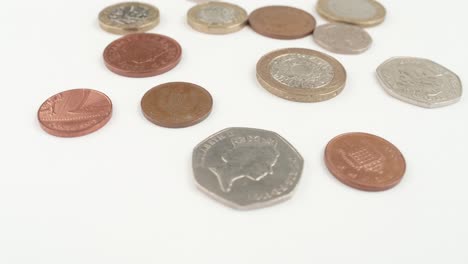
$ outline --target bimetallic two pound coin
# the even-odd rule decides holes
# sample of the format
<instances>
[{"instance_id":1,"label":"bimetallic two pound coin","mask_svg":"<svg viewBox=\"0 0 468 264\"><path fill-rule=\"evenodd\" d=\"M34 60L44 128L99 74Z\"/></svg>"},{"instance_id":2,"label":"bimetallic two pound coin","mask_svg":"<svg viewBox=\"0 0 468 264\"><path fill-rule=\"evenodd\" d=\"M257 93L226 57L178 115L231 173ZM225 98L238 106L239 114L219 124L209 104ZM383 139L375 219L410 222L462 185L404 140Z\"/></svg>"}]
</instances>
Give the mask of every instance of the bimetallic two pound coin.
<instances>
[{"instance_id":1,"label":"bimetallic two pound coin","mask_svg":"<svg viewBox=\"0 0 468 264\"><path fill-rule=\"evenodd\" d=\"M427 59L411 57L394 57L381 64L377 69L377 77L387 93L396 98L408 103L418 106L428 108L433 108L446 106L458 102L462 95L462 84L460 78L453 72L441 65L437 63Z\"/></svg>"},{"instance_id":2,"label":"bimetallic two pound coin","mask_svg":"<svg viewBox=\"0 0 468 264\"><path fill-rule=\"evenodd\" d=\"M381 23L385 20L386 11L384 7L378 2L374 0L319 0L316 8L319 14L332 21L359 25L360 26L373 26Z\"/></svg>"},{"instance_id":3,"label":"bimetallic two pound coin","mask_svg":"<svg viewBox=\"0 0 468 264\"><path fill-rule=\"evenodd\" d=\"M159 24L160 18L159 10L155 7L146 3L134 2L125 2L110 6L101 11L99 15L99 20L101 28L111 33L118 34L122 34L144 32L149 30L155 27Z\"/></svg>"},{"instance_id":4,"label":"bimetallic two pound coin","mask_svg":"<svg viewBox=\"0 0 468 264\"><path fill-rule=\"evenodd\" d=\"M304 37L311 34L314 30L316 25L316 20L312 15L305 11L297 8L286 6L267 6L254 10L249 17L249 23L251 28L258 33L271 38L282 39L296 39Z\"/></svg>"},{"instance_id":5,"label":"bimetallic two pound coin","mask_svg":"<svg viewBox=\"0 0 468 264\"><path fill-rule=\"evenodd\" d=\"M198 31L211 34L223 34L232 33L241 30L246 24L248 17L247 12L242 8L233 4L222 2L211 1L205 3L199 4L190 9L187 14L188 24L193 28Z\"/></svg>"},{"instance_id":6,"label":"bimetallic two pound coin","mask_svg":"<svg viewBox=\"0 0 468 264\"><path fill-rule=\"evenodd\" d=\"M209 92L200 86L191 83L181 82L167 83L157 86L146 92L141 101L141 106L145 117L154 124L165 127L174 128L181 128L194 125L206 119L210 113L213 105L213 101Z\"/></svg>"},{"instance_id":7,"label":"bimetallic two pound coin","mask_svg":"<svg viewBox=\"0 0 468 264\"><path fill-rule=\"evenodd\" d=\"M77 137L92 133L105 125L110 119L112 115L112 102L106 95L98 91L87 89L73 89L56 94L45 101L38 110L38 119L41 126L46 132L52 135L62 137Z\"/></svg>"},{"instance_id":8,"label":"bimetallic two pound coin","mask_svg":"<svg viewBox=\"0 0 468 264\"><path fill-rule=\"evenodd\" d=\"M323 53L313 50L298 48L289 48L275 51L267 54L261 58L257 64L257 78L260 84L267 90L273 94L288 100L303 102L318 102L328 100L338 95L344 88L346 81L346 72L343 66L335 59Z\"/></svg>"},{"instance_id":9,"label":"bimetallic two pound coin","mask_svg":"<svg viewBox=\"0 0 468 264\"><path fill-rule=\"evenodd\" d=\"M405 173L406 167L405 159L399 150L391 143L377 136L365 133L347 133L336 137L329 142L325 151L325 161L326 165L332 174L341 182L351 187L366 191L383 191L391 188L397 185L402 179Z\"/></svg>"},{"instance_id":10,"label":"bimetallic two pound coin","mask_svg":"<svg viewBox=\"0 0 468 264\"><path fill-rule=\"evenodd\" d=\"M370 46L372 42L372 38L370 36L365 30L358 26L351 25L340 23L331 23L329 24L325 24L317 27L314 32L313 37L316 43L322 47L327 50L335 53L346 54L358 54L363 52L367 50Z\"/></svg>"}]
</instances>

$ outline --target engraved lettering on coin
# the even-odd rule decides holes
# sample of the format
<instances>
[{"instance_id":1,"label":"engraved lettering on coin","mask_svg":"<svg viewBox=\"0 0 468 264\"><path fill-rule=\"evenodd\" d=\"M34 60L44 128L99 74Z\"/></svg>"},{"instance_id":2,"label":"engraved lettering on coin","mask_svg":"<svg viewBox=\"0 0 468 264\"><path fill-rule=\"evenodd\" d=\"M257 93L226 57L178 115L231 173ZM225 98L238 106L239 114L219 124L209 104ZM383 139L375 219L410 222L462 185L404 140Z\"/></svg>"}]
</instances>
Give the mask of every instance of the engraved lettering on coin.
<instances>
[{"instance_id":1,"label":"engraved lettering on coin","mask_svg":"<svg viewBox=\"0 0 468 264\"><path fill-rule=\"evenodd\" d=\"M327 24L317 27L315 31L313 36L316 43L322 47L332 52L344 54L356 54L361 53L367 50L371 44L372 40L369 34L365 30L360 27L356 26L339 23L330 23L332 24Z\"/></svg>"},{"instance_id":2,"label":"engraved lettering on coin","mask_svg":"<svg viewBox=\"0 0 468 264\"><path fill-rule=\"evenodd\" d=\"M276 58L271 63L270 72L274 79L283 84L293 88L310 89L322 87L330 83L334 76L334 72L332 66L326 61L320 58L304 54L287 54Z\"/></svg>"},{"instance_id":3,"label":"engraved lettering on coin","mask_svg":"<svg viewBox=\"0 0 468 264\"><path fill-rule=\"evenodd\" d=\"M329 142L325 151L325 161L328 168L335 177L346 185L362 190L369 191L381 191L389 189L395 186L401 181L406 169L406 164L402 154L393 144L379 137L370 134L362 133L348 133L336 137Z\"/></svg>"},{"instance_id":4,"label":"engraved lettering on coin","mask_svg":"<svg viewBox=\"0 0 468 264\"><path fill-rule=\"evenodd\" d=\"M380 3L374 0L319 0L317 6L317 10L321 15L330 20L338 22L342 22L364 26L372 26L383 22L386 14L386 10Z\"/></svg>"},{"instance_id":5,"label":"engraved lettering on coin","mask_svg":"<svg viewBox=\"0 0 468 264\"><path fill-rule=\"evenodd\" d=\"M382 85L389 94L403 101L423 107L431 108L444 106L458 102L462 94L462 85L458 76L446 68L432 61L426 59L407 57L397 57L389 60L380 65L377 70L377 75Z\"/></svg>"},{"instance_id":6,"label":"engraved lettering on coin","mask_svg":"<svg viewBox=\"0 0 468 264\"><path fill-rule=\"evenodd\" d=\"M155 27L159 22L159 10L155 7L148 4L136 2L125 2L110 6L101 11L99 15L99 20L101 28L111 33L120 34L143 32L147 31Z\"/></svg>"},{"instance_id":7,"label":"engraved lettering on coin","mask_svg":"<svg viewBox=\"0 0 468 264\"><path fill-rule=\"evenodd\" d=\"M242 8L236 5L223 2L213 2L209 2L197 5L190 9L187 14L188 23L193 28L201 32L213 34L225 34L235 32L241 29L245 26L248 17L246 11Z\"/></svg>"},{"instance_id":8,"label":"engraved lettering on coin","mask_svg":"<svg viewBox=\"0 0 468 264\"><path fill-rule=\"evenodd\" d=\"M284 139L274 132L264 130L248 128L228 128L217 133L204 140L193 151L193 167L195 179L199 188L214 198L228 205L238 209L252 209L267 206L284 200L290 197L301 176L303 164L303 160L299 153Z\"/></svg>"}]
</instances>

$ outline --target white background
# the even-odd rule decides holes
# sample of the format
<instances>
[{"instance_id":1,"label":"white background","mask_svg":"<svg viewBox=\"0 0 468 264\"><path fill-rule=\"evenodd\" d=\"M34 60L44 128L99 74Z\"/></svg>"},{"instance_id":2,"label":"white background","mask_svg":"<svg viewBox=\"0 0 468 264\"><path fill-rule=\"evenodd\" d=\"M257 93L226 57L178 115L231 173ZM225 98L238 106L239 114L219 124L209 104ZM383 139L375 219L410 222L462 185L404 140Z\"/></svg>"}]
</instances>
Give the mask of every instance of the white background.
<instances>
[{"instance_id":1,"label":"white background","mask_svg":"<svg viewBox=\"0 0 468 264\"><path fill-rule=\"evenodd\" d=\"M312 104L290 102L271 95L258 84L255 77L255 64L263 54L279 48L300 47L321 50L310 37L289 41L270 39L259 35L247 28L235 34L216 36L195 32L185 22L185 14L194 3L184 0L162 0L149 2L160 8L161 24L151 32L166 34L178 40L183 48L183 60L174 70L157 77L138 79L122 77L108 71L103 64L102 50L117 37L100 29L96 18L100 10L115 1L95 1L32 0L3 2L0 20L2 26L0 76L2 95L0 153L0 264L61 264L234 263L468 263L467 121L468 105L466 98L454 105L439 109L424 109L398 101L385 93L376 80L375 68L391 56L417 56L433 59L456 73L467 82L468 37L466 26L466 2L458 0L431 1L423 0L400 1L382 0L388 12L385 23L368 29L374 40L372 48L364 54L355 56L334 55L348 70L348 82L342 94L330 101ZM221 129L232 126L256 127L276 131L296 146L305 159L303 177L292 199L270 208L244 212L227 208L196 189L191 170L192 148L202 140ZM361 131L377 134L394 143L407 158L408 169L403 181L394 189L380 193L368 193L352 189L338 182L327 170L323 161L323 151L327 142L339 133ZM105 92L114 102L113 118L102 130L84 137L69 139L53 137L41 130L36 118L37 109L48 96L72 88L92 88ZM198 125L183 129L167 129L153 125L144 118L139 107L141 97L150 88L168 81L185 81L197 83L212 92L215 104L211 117ZM259 7L272 4L288 4L310 11L321 25L326 21L315 12L315 0L232 0L250 12Z\"/></svg>"}]
</instances>

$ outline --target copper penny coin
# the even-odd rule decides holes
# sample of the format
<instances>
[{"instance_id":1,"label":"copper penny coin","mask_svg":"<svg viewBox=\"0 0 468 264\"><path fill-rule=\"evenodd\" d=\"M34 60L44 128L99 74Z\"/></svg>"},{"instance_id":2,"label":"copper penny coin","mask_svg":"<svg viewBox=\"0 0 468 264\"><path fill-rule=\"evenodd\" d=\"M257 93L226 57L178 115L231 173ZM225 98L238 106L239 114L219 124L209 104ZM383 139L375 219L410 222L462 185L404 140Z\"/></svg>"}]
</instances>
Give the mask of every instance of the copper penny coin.
<instances>
[{"instance_id":1,"label":"copper penny coin","mask_svg":"<svg viewBox=\"0 0 468 264\"><path fill-rule=\"evenodd\" d=\"M406 169L405 159L399 150L392 144L384 139L374 135L363 133L348 133L337 136L328 143L325 152L325 163L332 174L343 183L349 186L366 191L383 191L391 188L395 186L401 181Z\"/></svg>"},{"instance_id":2,"label":"copper penny coin","mask_svg":"<svg viewBox=\"0 0 468 264\"><path fill-rule=\"evenodd\" d=\"M56 94L45 101L38 110L38 119L41 126L46 132L54 136L67 137L76 137L85 135L93 132L101 128L110 120L112 113L112 102L106 95L98 91L87 89L73 89Z\"/></svg>"},{"instance_id":3,"label":"copper penny coin","mask_svg":"<svg viewBox=\"0 0 468 264\"><path fill-rule=\"evenodd\" d=\"M311 34L314 30L316 25L316 20L312 15L303 10L287 6L267 6L258 9L252 12L249 17L249 23L252 29L258 33L265 36L278 39L295 39L304 37Z\"/></svg>"},{"instance_id":4,"label":"copper penny coin","mask_svg":"<svg viewBox=\"0 0 468 264\"><path fill-rule=\"evenodd\" d=\"M166 72L174 68L180 62L182 50L178 42L171 38L163 35L146 33L136 33L127 35L116 40L107 46L103 54L105 64L109 70L117 74L129 77L148 77L158 75Z\"/></svg>"},{"instance_id":5,"label":"copper penny coin","mask_svg":"<svg viewBox=\"0 0 468 264\"><path fill-rule=\"evenodd\" d=\"M202 121L207 118L211 111L213 103L212 97L208 91L201 87L192 83L180 82L173 82L160 85L153 88L146 92L141 101L141 106L145 117L154 124L165 127L174 128L181 128L194 125Z\"/></svg>"}]
</instances>

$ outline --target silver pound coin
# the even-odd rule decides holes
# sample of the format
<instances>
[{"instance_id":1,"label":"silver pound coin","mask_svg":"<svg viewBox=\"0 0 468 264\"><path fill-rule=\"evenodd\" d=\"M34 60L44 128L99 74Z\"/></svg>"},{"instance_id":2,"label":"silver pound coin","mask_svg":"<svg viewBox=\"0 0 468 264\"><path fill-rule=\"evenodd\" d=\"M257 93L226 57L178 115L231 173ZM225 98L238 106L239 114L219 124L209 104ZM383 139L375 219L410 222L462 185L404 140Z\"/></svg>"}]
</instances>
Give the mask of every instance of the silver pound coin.
<instances>
[{"instance_id":1,"label":"silver pound coin","mask_svg":"<svg viewBox=\"0 0 468 264\"><path fill-rule=\"evenodd\" d=\"M386 61L377 68L377 76L385 91L391 95L401 100L421 107L430 108L443 107L458 102L462 95L462 84L459 77L455 73L433 61L427 59L411 57L395 57Z\"/></svg>"},{"instance_id":2,"label":"silver pound coin","mask_svg":"<svg viewBox=\"0 0 468 264\"><path fill-rule=\"evenodd\" d=\"M342 23L330 23L319 26L315 30L313 36L316 43L322 47L327 50L335 53L346 54L358 54L363 52L367 50L370 46L372 42L372 38L370 36L365 30L358 26L344 24Z\"/></svg>"},{"instance_id":3,"label":"silver pound coin","mask_svg":"<svg viewBox=\"0 0 468 264\"><path fill-rule=\"evenodd\" d=\"M301 177L303 166L303 159L294 147L279 135L271 131L249 128L229 128L212 135L195 147L193 154L193 166L194 176L198 187L210 196L223 203L236 209L253 209L268 206L283 201L291 196Z\"/></svg>"}]
</instances>

